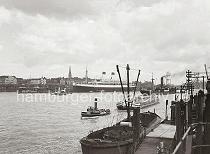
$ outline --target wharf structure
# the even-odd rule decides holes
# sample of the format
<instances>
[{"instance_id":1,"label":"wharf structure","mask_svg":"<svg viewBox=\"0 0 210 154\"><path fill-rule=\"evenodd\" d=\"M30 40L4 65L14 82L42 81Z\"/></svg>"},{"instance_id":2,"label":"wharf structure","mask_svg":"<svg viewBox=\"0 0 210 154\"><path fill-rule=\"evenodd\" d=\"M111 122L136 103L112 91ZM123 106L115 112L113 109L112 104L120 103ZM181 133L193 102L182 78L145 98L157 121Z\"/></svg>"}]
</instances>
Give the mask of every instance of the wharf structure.
<instances>
[{"instance_id":1,"label":"wharf structure","mask_svg":"<svg viewBox=\"0 0 210 154\"><path fill-rule=\"evenodd\" d=\"M193 94L193 83L192 79L194 78L194 73L190 72L192 71L187 71L186 74L187 80L186 84L182 87L182 89L186 89L188 94L190 94L189 98L188 100L184 100L182 94L180 101L176 102L174 106L175 110L175 115L173 119L175 121L176 127L176 146L173 152L171 153L176 154L209 154L210 152L210 80L207 75L206 89L207 93L205 95L204 91L205 89L204 87L205 83L203 79L203 89L199 91L195 94Z\"/></svg>"},{"instance_id":2,"label":"wharf structure","mask_svg":"<svg viewBox=\"0 0 210 154\"><path fill-rule=\"evenodd\" d=\"M200 89L198 92L194 93L195 92L193 83L194 75L191 71L186 71L187 82L181 86L181 92L179 96L180 98L178 101L178 96L175 95L175 101L171 101L171 119L167 121L167 119L152 132L148 134L138 149L135 154L143 154L141 153L153 154L157 153L158 154L210 154L210 80L207 75L206 88L205 83L203 76L200 77L203 78L203 89ZM166 110L168 104L166 102ZM205 90L208 93L204 93ZM189 97L184 97L187 95Z\"/></svg>"}]
</instances>

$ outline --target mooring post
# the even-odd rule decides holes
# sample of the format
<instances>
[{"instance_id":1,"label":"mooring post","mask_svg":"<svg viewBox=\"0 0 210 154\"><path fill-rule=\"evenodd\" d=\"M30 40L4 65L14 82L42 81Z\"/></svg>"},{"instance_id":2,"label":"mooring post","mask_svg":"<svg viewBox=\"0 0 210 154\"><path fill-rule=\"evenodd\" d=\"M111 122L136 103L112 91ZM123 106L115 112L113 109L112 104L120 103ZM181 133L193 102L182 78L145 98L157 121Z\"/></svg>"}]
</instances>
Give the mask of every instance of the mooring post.
<instances>
[{"instance_id":1,"label":"mooring post","mask_svg":"<svg viewBox=\"0 0 210 154\"><path fill-rule=\"evenodd\" d=\"M141 128L140 121L140 107L137 107L133 109L133 116L132 120L133 132L133 154L135 153L136 149L137 149L139 144L140 144L141 140L140 139L140 126Z\"/></svg>"},{"instance_id":2,"label":"mooring post","mask_svg":"<svg viewBox=\"0 0 210 154\"><path fill-rule=\"evenodd\" d=\"M200 112L201 110L200 117L199 118L201 122L204 122L204 112L205 100L205 96L204 91L200 91L199 93L200 97Z\"/></svg>"},{"instance_id":3,"label":"mooring post","mask_svg":"<svg viewBox=\"0 0 210 154\"><path fill-rule=\"evenodd\" d=\"M177 127L177 131L176 129L177 137L177 142L179 142L182 138L182 137L184 134L186 126L186 105L184 101L182 100L180 100L176 105L176 111ZM186 140L184 140L179 151L180 154L181 154L186 150L185 148L186 144Z\"/></svg>"},{"instance_id":4,"label":"mooring post","mask_svg":"<svg viewBox=\"0 0 210 154\"><path fill-rule=\"evenodd\" d=\"M168 104L168 100L166 100L166 110L165 115L165 119L168 120L168 118L167 108Z\"/></svg>"},{"instance_id":5,"label":"mooring post","mask_svg":"<svg viewBox=\"0 0 210 154\"><path fill-rule=\"evenodd\" d=\"M182 99L182 101L180 101L181 111L181 121L182 135L185 133L183 132L187 130L186 127L187 127L186 120L186 101L185 103Z\"/></svg>"},{"instance_id":6,"label":"mooring post","mask_svg":"<svg viewBox=\"0 0 210 154\"><path fill-rule=\"evenodd\" d=\"M175 106L176 102L175 101L171 101L171 124L174 125L175 125Z\"/></svg>"},{"instance_id":7,"label":"mooring post","mask_svg":"<svg viewBox=\"0 0 210 154\"><path fill-rule=\"evenodd\" d=\"M181 109L180 102L176 102L175 107L175 112L176 116L175 120L176 128L176 141L177 143L175 144L178 144L182 137L181 128ZM181 154L182 150L182 148L180 148L180 151L179 149L178 154Z\"/></svg>"},{"instance_id":8,"label":"mooring post","mask_svg":"<svg viewBox=\"0 0 210 154\"><path fill-rule=\"evenodd\" d=\"M203 91L200 90L198 93L196 105L197 105L197 109L198 117L197 121L199 122L203 122L203 107L204 95ZM202 130L203 126L201 124L199 127L198 125L198 130L195 132L197 132L196 136L196 140L198 145L202 145L203 143L203 135Z\"/></svg>"},{"instance_id":9,"label":"mooring post","mask_svg":"<svg viewBox=\"0 0 210 154\"><path fill-rule=\"evenodd\" d=\"M206 86L207 91L205 103L205 122L210 122L210 80L208 80ZM210 125L207 125L206 127L205 140L205 144L210 144Z\"/></svg>"},{"instance_id":10,"label":"mooring post","mask_svg":"<svg viewBox=\"0 0 210 154\"><path fill-rule=\"evenodd\" d=\"M194 118L193 120L193 124L194 123L198 122L198 116L199 112L198 114L199 107L198 104L199 106L198 94L194 95L194 109L193 107L194 113L194 117L191 118ZM196 116L197 117L195 117L195 116Z\"/></svg>"},{"instance_id":11,"label":"mooring post","mask_svg":"<svg viewBox=\"0 0 210 154\"><path fill-rule=\"evenodd\" d=\"M192 105L193 101L193 97L191 94L190 99L187 103L188 107L188 126L192 124Z\"/></svg>"},{"instance_id":12,"label":"mooring post","mask_svg":"<svg viewBox=\"0 0 210 154\"><path fill-rule=\"evenodd\" d=\"M177 142L179 142L181 138L181 130L180 132L181 128L181 123L180 125L181 119L181 113L180 102L176 102L175 107L176 108L175 111L176 116L175 120L176 128L176 134Z\"/></svg>"}]
</instances>

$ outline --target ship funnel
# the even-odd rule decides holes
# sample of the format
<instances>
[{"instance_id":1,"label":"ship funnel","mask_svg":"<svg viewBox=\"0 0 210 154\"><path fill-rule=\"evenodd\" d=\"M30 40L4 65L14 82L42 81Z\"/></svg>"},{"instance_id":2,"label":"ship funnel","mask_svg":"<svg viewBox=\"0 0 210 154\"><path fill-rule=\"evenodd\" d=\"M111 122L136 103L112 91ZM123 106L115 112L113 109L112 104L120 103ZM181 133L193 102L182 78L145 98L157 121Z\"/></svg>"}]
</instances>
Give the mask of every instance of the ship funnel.
<instances>
[{"instance_id":1,"label":"ship funnel","mask_svg":"<svg viewBox=\"0 0 210 154\"><path fill-rule=\"evenodd\" d=\"M96 111L97 109L97 103L98 99L96 97L94 101L94 107Z\"/></svg>"}]
</instances>

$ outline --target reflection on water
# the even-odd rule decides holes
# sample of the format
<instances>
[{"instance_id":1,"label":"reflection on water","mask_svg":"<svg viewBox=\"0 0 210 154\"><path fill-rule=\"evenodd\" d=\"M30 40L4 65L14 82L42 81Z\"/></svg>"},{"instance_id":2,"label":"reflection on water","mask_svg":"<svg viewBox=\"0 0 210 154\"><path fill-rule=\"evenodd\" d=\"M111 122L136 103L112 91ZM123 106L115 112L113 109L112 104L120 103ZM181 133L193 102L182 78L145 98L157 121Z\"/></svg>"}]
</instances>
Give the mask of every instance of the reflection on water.
<instances>
[{"instance_id":1,"label":"reflection on water","mask_svg":"<svg viewBox=\"0 0 210 154\"><path fill-rule=\"evenodd\" d=\"M122 97L121 93L85 93L81 94L75 93L67 97L71 97L75 99L69 99L53 98L61 96L54 96L48 95L49 99L37 99L31 100L31 96L45 98L44 94L34 94L23 98L18 97L16 93L0 93L0 153L62 153L81 154L81 150L79 142L80 138L86 135L91 131L112 125L126 117L126 113L123 111L117 111L116 106L117 101ZM112 114L106 116L88 119L81 119L81 111L85 111L87 107L93 105L93 101L95 97L99 97L98 108L110 108ZM165 99L173 99L175 95L170 95L160 97L161 103L143 110L141 111L149 111L153 112L155 107L156 113L163 117L165 116ZM89 99L81 99L81 97L86 97Z\"/></svg>"}]
</instances>

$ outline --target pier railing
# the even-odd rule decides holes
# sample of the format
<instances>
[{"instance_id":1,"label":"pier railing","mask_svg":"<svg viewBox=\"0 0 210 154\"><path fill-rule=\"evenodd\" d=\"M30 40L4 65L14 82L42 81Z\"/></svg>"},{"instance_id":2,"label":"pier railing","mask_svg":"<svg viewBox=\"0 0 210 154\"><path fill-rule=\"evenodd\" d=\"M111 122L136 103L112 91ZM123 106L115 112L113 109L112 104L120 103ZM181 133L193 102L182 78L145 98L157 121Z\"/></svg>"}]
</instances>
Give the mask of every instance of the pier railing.
<instances>
[{"instance_id":1,"label":"pier railing","mask_svg":"<svg viewBox=\"0 0 210 154\"><path fill-rule=\"evenodd\" d=\"M198 122L200 123L194 123L190 125L179 142L176 146L172 154L205 154L209 152L210 152L210 123Z\"/></svg>"}]
</instances>

